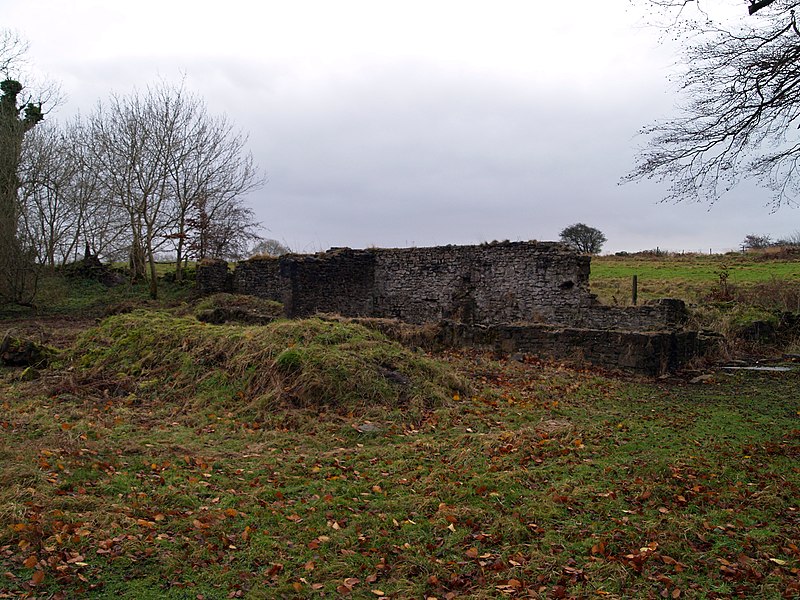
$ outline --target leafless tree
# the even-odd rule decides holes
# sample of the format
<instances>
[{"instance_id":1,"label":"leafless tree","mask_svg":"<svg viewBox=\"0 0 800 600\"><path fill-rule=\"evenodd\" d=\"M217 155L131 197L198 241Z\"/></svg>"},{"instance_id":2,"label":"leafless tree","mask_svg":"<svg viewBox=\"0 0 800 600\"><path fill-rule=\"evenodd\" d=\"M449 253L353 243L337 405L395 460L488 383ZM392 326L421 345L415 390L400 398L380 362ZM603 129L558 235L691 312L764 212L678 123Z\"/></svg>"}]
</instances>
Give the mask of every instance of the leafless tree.
<instances>
[{"instance_id":1,"label":"leafless tree","mask_svg":"<svg viewBox=\"0 0 800 600\"><path fill-rule=\"evenodd\" d=\"M151 296L158 297L155 258L159 237L166 229L164 209L168 201L167 158L170 153L173 133L172 126L176 117L174 103L160 104L161 92L150 87L145 93L135 91L126 96L112 95L106 104L99 102L94 112L90 117L92 162L98 168L105 194L123 210L128 218L131 243L130 263L133 280L144 279L148 266Z\"/></svg>"},{"instance_id":2,"label":"leafless tree","mask_svg":"<svg viewBox=\"0 0 800 600\"><path fill-rule=\"evenodd\" d=\"M49 266L52 270L74 251L79 236L82 207L73 203L70 191L70 184L76 173L76 164L72 160L61 128L54 121L47 121L34 129L25 137L19 171L19 200L21 208L21 230L29 246L36 250L39 263Z\"/></svg>"},{"instance_id":3,"label":"leafless tree","mask_svg":"<svg viewBox=\"0 0 800 600\"><path fill-rule=\"evenodd\" d=\"M244 196L262 185L263 181L250 153L246 152L247 137L237 132L225 116L210 117L202 100L178 87L173 93L183 100L183 108L177 122L172 150L168 158L168 168L173 197L172 233L167 237L174 242L176 258L176 280L182 280L183 260L194 251L198 258L204 258L207 252L221 256L238 254L241 248L251 241L257 227L252 210L241 203Z\"/></svg>"},{"instance_id":4,"label":"leafless tree","mask_svg":"<svg viewBox=\"0 0 800 600\"><path fill-rule=\"evenodd\" d=\"M292 251L287 244L275 239L263 239L258 241L249 252L250 256L260 255L276 257L293 252Z\"/></svg>"},{"instance_id":5,"label":"leafless tree","mask_svg":"<svg viewBox=\"0 0 800 600\"><path fill-rule=\"evenodd\" d=\"M736 5L730 0L649 0L649 4L670 16L668 28L685 42L680 91L686 100L677 117L659 122L642 130L649 140L628 180L652 178L669 182L668 199L714 201L745 178L755 178L773 192L773 209L785 204L796 204L800 187L798 164L800 157L800 30L795 19L796 0L750 0L748 12L732 13ZM638 5L648 0L632 0Z\"/></svg>"},{"instance_id":6,"label":"leafless tree","mask_svg":"<svg viewBox=\"0 0 800 600\"><path fill-rule=\"evenodd\" d=\"M106 201L100 186L100 171L91 161L86 128L78 118L64 126L50 119L26 135L21 158L19 200L21 208L21 232L30 247L36 249L38 262L53 269L60 264L78 259L87 247L92 255L107 257L117 254L121 246L127 248L130 244L126 234L127 226L120 213L119 206Z\"/></svg>"},{"instance_id":7,"label":"leafless tree","mask_svg":"<svg viewBox=\"0 0 800 600\"><path fill-rule=\"evenodd\" d=\"M249 230L254 226L252 210L243 205L242 195L260 186L262 180L250 154L245 153L246 136L231 133L232 129L226 118L210 118L203 102L180 85L161 82L141 92L135 91L125 96L113 95L107 103L99 103L90 118L91 161L98 172L107 197L118 204L127 216L131 243L131 270L133 279L144 278L148 266L151 296L157 297L156 253L173 245L180 266L190 238L204 236L204 247L213 253L226 253L240 240L250 243Z\"/></svg>"},{"instance_id":8,"label":"leafless tree","mask_svg":"<svg viewBox=\"0 0 800 600\"><path fill-rule=\"evenodd\" d=\"M7 29L2 29L0 32L0 78L4 79L17 76L16 72L25 61L25 56L28 50L29 45L17 32Z\"/></svg>"}]
</instances>

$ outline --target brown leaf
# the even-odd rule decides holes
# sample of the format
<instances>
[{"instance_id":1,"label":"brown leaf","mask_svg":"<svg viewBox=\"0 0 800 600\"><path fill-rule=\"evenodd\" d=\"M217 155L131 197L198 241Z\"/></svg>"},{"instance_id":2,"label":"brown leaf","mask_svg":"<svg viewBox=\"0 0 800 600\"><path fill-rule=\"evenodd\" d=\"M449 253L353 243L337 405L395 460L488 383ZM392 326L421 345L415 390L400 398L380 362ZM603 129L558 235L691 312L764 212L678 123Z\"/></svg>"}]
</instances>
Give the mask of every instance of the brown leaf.
<instances>
[{"instance_id":1,"label":"brown leaf","mask_svg":"<svg viewBox=\"0 0 800 600\"><path fill-rule=\"evenodd\" d=\"M304 569L308 571L312 571L315 569L315 565L314 561L309 561L304 565Z\"/></svg>"},{"instance_id":2,"label":"brown leaf","mask_svg":"<svg viewBox=\"0 0 800 600\"><path fill-rule=\"evenodd\" d=\"M337 593L341 594L342 595L348 595L350 594L352 590L348 587L345 585L338 585L336 589Z\"/></svg>"},{"instance_id":3,"label":"brown leaf","mask_svg":"<svg viewBox=\"0 0 800 600\"><path fill-rule=\"evenodd\" d=\"M33 585L37 585L41 584L45 577L45 575L44 571L38 570L33 574L33 575L31 579L31 584Z\"/></svg>"},{"instance_id":4,"label":"brown leaf","mask_svg":"<svg viewBox=\"0 0 800 600\"><path fill-rule=\"evenodd\" d=\"M478 557L479 553L477 549L478 548L472 547L466 551L466 556L469 558L474 559Z\"/></svg>"},{"instance_id":5,"label":"brown leaf","mask_svg":"<svg viewBox=\"0 0 800 600\"><path fill-rule=\"evenodd\" d=\"M35 567L38 562L38 558L34 555L30 555L23 563L23 565L27 568L31 568Z\"/></svg>"}]
</instances>

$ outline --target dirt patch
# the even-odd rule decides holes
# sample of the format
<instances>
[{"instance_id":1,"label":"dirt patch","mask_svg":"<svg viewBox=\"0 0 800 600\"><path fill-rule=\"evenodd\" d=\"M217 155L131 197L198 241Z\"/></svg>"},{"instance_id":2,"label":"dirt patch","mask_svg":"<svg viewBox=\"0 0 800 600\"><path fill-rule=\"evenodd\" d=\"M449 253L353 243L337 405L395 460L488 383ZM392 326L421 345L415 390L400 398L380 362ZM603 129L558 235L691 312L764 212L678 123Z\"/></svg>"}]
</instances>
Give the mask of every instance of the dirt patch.
<instances>
[{"instance_id":1,"label":"dirt patch","mask_svg":"<svg viewBox=\"0 0 800 600\"><path fill-rule=\"evenodd\" d=\"M0 338L7 334L15 336L34 340L40 344L44 344L61 349L70 347L80 334L96 324L96 320L92 318L78 317L36 317L13 319L0 321Z\"/></svg>"},{"instance_id":2,"label":"dirt patch","mask_svg":"<svg viewBox=\"0 0 800 600\"><path fill-rule=\"evenodd\" d=\"M535 427L536 432L541 435L545 435L551 437L567 433L573 430L574 426L570 421L563 419L549 419L540 421Z\"/></svg>"}]
</instances>

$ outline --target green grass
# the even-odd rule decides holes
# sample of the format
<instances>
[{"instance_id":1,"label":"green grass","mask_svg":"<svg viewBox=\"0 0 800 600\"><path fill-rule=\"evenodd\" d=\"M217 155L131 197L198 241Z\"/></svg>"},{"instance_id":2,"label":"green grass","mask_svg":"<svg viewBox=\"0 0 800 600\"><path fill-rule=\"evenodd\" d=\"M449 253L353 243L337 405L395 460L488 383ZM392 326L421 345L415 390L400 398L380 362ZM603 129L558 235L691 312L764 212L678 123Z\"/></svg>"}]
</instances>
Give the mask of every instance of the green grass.
<instances>
[{"instance_id":1,"label":"green grass","mask_svg":"<svg viewBox=\"0 0 800 600\"><path fill-rule=\"evenodd\" d=\"M592 289L605 302L618 302L624 304L630 302L632 275L638 276L640 300L662 297L676 297L692 302L697 302L720 287L720 274L726 273L729 286L748 286L773 280L783 280L800 284L800 259L766 259L757 255L744 254L716 255L693 255L643 256L638 255L593 257L590 280Z\"/></svg>"},{"instance_id":2,"label":"green grass","mask_svg":"<svg viewBox=\"0 0 800 600\"><path fill-rule=\"evenodd\" d=\"M147 283L132 284L125 282L115 286L108 287L96 281L74 278L66 278L59 275L43 275L39 281L38 292L33 302L34 308L9 305L0 305L0 318L22 318L40 316L77 316L83 318L101 315L115 306L127 305L131 306L149 303L155 305L175 304L186 300L192 288L190 283L178 284L163 281L159 282L159 302L149 301L149 289Z\"/></svg>"},{"instance_id":3,"label":"green grass","mask_svg":"<svg viewBox=\"0 0 800 600\"><path fill-rule=\"evenodd\" d=\"M475 391L429 405L413 419L389 403L378 410L364 402L339 405L273 405L267 413L246 399L216 404L206 390L187 387L183 376L194 360L229 337L234 345L267 335L268 327L216 327L212 343L183 321L157 313L150 322L157 335L145 341L126 318L145 322L139 313L112 318L84 339L83 362L32 383L2 383L3 417L0 426L0 550L4 576L0 592L18 597L181 598L381 597L404 598L594 597L775 598L797 596L800 561L800 471L796 462L800 441L800 373L719 375L703 385L614 380L593 372L540 361L499 361L477 353L451 353L434 357L442 369L459 371ZM367 343L377 334L337 323L312 321L293 331L297 349ZM136 362L152 343L165 367L148 391L133 393L119 381L139 386L153 379L153 363ZM185 363L166 351L165 324L187 342ZM275 330L276 348L288 349L286 331ZM307 363L286 358L288 371Z\"/></svg>"}]
</instances>

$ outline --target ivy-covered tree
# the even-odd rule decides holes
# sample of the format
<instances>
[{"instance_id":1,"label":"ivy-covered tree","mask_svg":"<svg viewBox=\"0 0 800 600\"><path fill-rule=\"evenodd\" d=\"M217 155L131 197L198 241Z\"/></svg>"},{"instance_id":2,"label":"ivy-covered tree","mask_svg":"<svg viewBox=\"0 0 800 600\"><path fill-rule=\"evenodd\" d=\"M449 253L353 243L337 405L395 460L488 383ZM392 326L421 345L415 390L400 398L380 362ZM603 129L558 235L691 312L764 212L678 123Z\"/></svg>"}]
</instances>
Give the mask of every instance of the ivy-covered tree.
<instances>
[{"instance_id":1,"label":"ivy-covered tree","mask_svg":"<svg viewBox=\"0 0 800 600\"><path fill-rule=\"evenodd\" d=\"M19 96L23 89L22 83L12 79L6 79L0 83L0 166L0 294L7 300L23 304L31 302L35 287L32 275L32 266L31 261L17 235L19 216L18 192L20 184L18 173L24 137L27 132L43 119L42 106L31 103L19 103Z\"/></svg>"}]
</instances>

